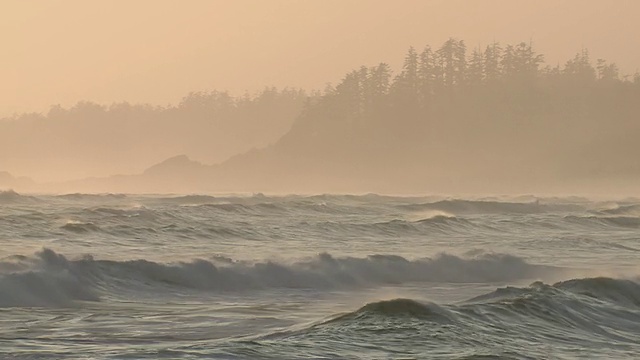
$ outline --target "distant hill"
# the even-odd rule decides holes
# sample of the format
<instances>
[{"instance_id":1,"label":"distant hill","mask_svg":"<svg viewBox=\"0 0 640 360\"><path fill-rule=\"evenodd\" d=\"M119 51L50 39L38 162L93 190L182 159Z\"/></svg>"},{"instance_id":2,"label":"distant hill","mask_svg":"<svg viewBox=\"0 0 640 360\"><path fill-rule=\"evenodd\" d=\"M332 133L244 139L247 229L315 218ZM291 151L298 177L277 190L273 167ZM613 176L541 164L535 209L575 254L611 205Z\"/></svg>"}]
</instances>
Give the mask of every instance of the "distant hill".
<instances>
[{"instance_id":1,"label":"distant hill","mask_svg":"<svg viewBox=\"0 0 640 360\"><path fill-rule=\"evenodd\" d=\"M70 181L43 184L40 189L47 192L66 193L103 193L107 192L120 193L186 193L208 191L212 191L212 167L191 160L185 155L178 155L165 160L148 168L140 174L124 174L105 177L94 177Z\"/></svg>"},{"instance_id":2,"label":"distant hill","mask_svg":"<svg viewBox=\"0 0 640 360\"><path fill-rule=\"evenodd\" d=\"M0 190L5 189L5 190L12 189L20 190L27 189L31 189L35 186L35 182L31 179L26 177L15 177L8 172L4 171L0 171Z\"/></svg>"},{"instance_id":3,"label":"distant hill","mask_svg":"<svg viewBox=\"0 0 640 360\"><path fill-rule=\"evenodd\" d=\"M198 176L203 168L203 164L191 160L185 155L177 155L179 156L172 157L150 167L143 172L144 177L145 176L164 178L177 178Z\"/></svg>"},{"instance_id":4,"label":"distant hill","mask_svg":"<svg viewBox=\"0 0 640 360\"><path fill-rule=\"evenodd\" d=\"M20 114L10 118L0 119L0 163L5 170L29 175L41 181L55 181L91 177L100 177L116 174L141 172L148 165L178 154L188 154L192 158L207 163L218 163L234 155L256 147L264 147L277 141L290 127L310 96L301 90L266 88L261 92L239 96L219 91L193 92L184 97L179 104L162 107L140 104L118 103L103 105L91 102L80 102L69 108L53 106L47 114Z\"/></svg>"}]
</instances>

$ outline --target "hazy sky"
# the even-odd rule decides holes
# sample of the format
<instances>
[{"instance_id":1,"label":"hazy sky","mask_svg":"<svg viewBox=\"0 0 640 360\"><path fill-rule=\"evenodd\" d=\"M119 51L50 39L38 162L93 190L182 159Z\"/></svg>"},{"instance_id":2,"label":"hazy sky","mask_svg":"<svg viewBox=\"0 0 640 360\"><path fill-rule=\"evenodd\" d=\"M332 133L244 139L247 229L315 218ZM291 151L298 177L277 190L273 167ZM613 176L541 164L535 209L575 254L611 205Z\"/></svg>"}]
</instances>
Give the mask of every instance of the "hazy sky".
<instances>
[{"instance_id":1,"label":"hazy sky","mask_svg":"<svg viewBox=\"0 0 640 360\"><path fill-rule=\"evenodd\" d=\"M625 73L634 73L640 66L640 21L640 1L636 0L552 0L467 0L405 0L401 1L345 0L292 1L288 0L188 0L111 0L97 1L75 0L1 0L0 8L0 116L23 111L46 111L51 104L71 105L79 100L90 100L106 103L123 100L159 104L174 103L191 90L227 89L235 93L259 89L266 85L323 89L327 82L335 82L347 71L363 64L371 65L384 61L397 68L409 44L420 48L426 44L439 45L450 36L465 40L469 48L497 41L505 43L533 40L537 49L547 55L548 62L566 61L584 46L592 51L593 59L601 57L616 61Z\"/></svg>"}]
</instances>

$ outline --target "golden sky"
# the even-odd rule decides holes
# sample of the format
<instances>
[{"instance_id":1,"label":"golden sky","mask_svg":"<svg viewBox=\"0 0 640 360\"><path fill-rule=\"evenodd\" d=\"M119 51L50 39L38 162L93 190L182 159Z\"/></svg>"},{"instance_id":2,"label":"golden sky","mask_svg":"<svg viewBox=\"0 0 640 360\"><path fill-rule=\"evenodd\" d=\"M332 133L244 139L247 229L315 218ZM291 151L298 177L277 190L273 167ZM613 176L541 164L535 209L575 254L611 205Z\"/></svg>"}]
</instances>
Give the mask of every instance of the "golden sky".
<instances>
[{"instance_id":1,"label":"golden sky","mask_svg":"<svg viewBox=\"0 0 640 360\"><path fill-rule=\"evenodd\" d=\"M601 57L617 62L624 73L633 73L640 68L640 0L466 0L411 0L393 1L363 0L188 0L110 0L98 1L76 0L1 0L0 5L0 116L25 111L46 111L51 104L70 105L80 100L89 100L105 103L116 101L147 102L154 104L174 103L191 90L227 89L235 93L256 90L268 85L323 89L326 83L338 81L344 73L363 64L372 65L383 61L398 66L408 46L439 45L451 36L463 39L469 48L486 45L494 41L509 43L532 40L539 51L545 53L549 63L563 62L584 47L590 49L594 60Z\"/></svg>"}]
</instances>

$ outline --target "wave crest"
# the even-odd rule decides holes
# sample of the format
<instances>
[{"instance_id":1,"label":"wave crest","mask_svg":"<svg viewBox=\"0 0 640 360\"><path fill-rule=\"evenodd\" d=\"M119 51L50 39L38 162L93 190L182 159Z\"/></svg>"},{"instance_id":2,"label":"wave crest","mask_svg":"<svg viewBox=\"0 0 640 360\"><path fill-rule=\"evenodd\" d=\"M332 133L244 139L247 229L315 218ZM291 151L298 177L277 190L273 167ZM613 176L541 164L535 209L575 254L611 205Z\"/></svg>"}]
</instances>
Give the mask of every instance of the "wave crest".
<instances>
[{"instance_id":1,"label":"wave crest","mask_svg":"<svg viewBox=\"0 0 640 360\"><path fill-rule=\"evenodd\" d=\"M18 193L13 190L0 190L0 203L29 203L36 202L38 199L32 196L22 195Z\"/></svg>"},{"instance_id":2,"label":"wave crest","mask_svg":"<svg viewBox=\"0 0 640 360\"><path fill-rule=\"evenodd\" d=\"M596 225L602 227L613 227L636 228L640 228L640 218L632 216L597 216L593 215L589 216L582 216L568 215L564 217L564 219L571 222L582 225Z\"/></svg>"},{"instance_id":3,"label":"wave crest","mask_svg":"<svg viewBox=\"0 0 640 360\"><path fill-rule=\"evenodd\" d=\"M622 279L616 279L604 277L597 278L575 279L559 282L553 285L553 287L598 299L615 303L625 306L633 306L640 307L640 284L630 280Z\"/></svg>"},{"instance_id":4,"label":"wave crest","mask_svg":"<svg viewBox=\"0 0 640 360\"><path fill-rule=\"evenodd\" d=\"M453 199L434 202L417 204L403 205L402 207L417 211L440 211L457 215L486 214L532 214L561 211L577 211L584 210L583 206L572 204L543 204L538 201L529 203L493 201L483 200L472 200Z\"/></svg>"},{"instance_id":5,"label":"wave crest","mask_svg":"<svg viewBox=\"0 0 640 360\"><path fill-rule=\"evenodd\" d=\"M343 316L338 319L342 320L372 316L393 317L406 317L422 319L426 319L442 323L450 322L451 320L447 314L447 310L433 303L425 303L410 299L402 298L387 300L369 303L365 305L356 311Z\"/></svg>"},{"instance_id":6,"label":"wave crest","mask_svg":"<svg viewBox=\"0 0 640 360\"><path fill-rule=\"evenodd\" d=\"M36 253L34 257L15 256L3 260L0 264L0 307L65 307L72 306L78 301L99 301L99 295L84 278L83 274L77 271L64 256L60 255L49 249L45 249Z\"/></svg>"},{"instance_id":7,"label":"wave crest","mask_svg":"<svg viewBox=\"0 0 640 360\"><path fill-rule=\"evenodd\" d=\"M196 259L188 262L162 263L142 259L125 261L97 260L89 256L71 260L49 249L45 249L28 258L24 256L8 258L0 262L0 279L6 279L30 272L46 279L49 274L67 274L83 288L90 292L100 291L112 294L122 293L122 289L134 291L165 291L167 286L178 288L211 291L246 291L282 288L317 289L346 289L413 282L490 282L532 278L548 275L557 269L530 264L518 257L501 254L484 254L473 257L460 257L443 253L433 258L411 260L395 255L373 255L361 258L353 257L335 257L326 253L304 260L288 263L280 263L271 261L247 262L213 259ZM0 284L0 292L11 292L6 289ZM79 297L71 293L71 299Z\"/></svg>"}]
</instances>

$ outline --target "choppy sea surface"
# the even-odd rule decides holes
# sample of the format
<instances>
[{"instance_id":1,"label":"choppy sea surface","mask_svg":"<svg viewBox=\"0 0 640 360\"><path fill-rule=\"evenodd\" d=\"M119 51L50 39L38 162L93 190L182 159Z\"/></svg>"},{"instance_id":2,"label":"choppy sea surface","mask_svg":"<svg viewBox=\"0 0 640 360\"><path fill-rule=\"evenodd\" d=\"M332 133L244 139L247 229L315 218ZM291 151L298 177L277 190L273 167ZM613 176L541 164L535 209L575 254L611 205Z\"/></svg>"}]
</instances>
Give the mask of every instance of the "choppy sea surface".
<instances>
[{"instance_id":1,"label":"choppy sea surface","mask_svg":"<svg viewBox=\"0 0 640 360\"><path fill-rule=\"evenodd\" d=\"M182 196L92 195L30 196L0 191L0 359L511 359L640 358L640 199L594 200L580 198L506 197L467 199L452 198L326 195L312 196Z\"/></svg>"}]
</instances>

